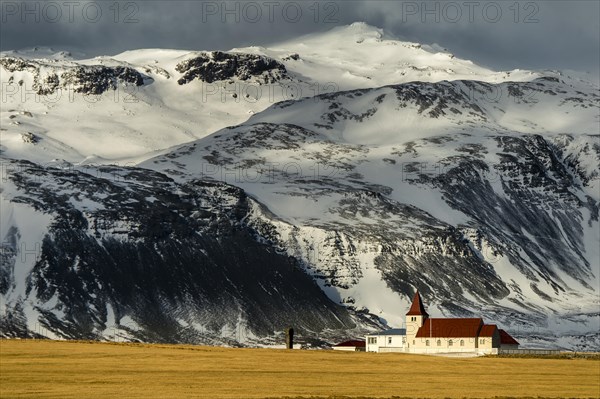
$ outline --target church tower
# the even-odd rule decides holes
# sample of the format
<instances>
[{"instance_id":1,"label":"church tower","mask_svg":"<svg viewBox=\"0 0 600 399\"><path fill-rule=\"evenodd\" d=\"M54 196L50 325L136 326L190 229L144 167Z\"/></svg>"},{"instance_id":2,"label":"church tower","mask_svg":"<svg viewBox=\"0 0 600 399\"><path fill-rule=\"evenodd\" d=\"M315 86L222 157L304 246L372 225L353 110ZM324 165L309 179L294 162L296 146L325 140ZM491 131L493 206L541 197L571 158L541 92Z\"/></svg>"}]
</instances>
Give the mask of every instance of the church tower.
<instances>
[{"instance_id":1,"label":"church tower","mask_svg":"<svg viewBox=\"0 0 600 399\"><path fill-rule=\"evenodd\" d=\"M412 348L415 344L415 337L419 329L423 325L425 321L429 316L425 309L418 291L416 291L410 308L406 315L406 331L407 347Z\"/></svg>"}]
</instances>

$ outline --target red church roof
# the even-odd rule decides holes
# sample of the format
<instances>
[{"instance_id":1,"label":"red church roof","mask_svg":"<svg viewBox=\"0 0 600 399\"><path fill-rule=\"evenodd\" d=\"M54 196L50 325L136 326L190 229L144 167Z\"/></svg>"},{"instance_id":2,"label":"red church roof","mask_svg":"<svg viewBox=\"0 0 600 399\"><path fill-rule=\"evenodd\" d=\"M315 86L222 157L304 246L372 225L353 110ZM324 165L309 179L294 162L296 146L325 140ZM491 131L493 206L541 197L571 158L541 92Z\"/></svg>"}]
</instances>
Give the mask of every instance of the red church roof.
<instances>
[{"instance_id":1,"label":"red church roof","mask_svg":"<svg viewBox=\"0 0 600 399\"><path fill-rule=\"evenodd\" d=\"M491 324L489 325L483 325L479 334L480 337L492 337L496 331L497 330L497 326L495 324Z\"/></svg>"},{"instance_id":2,"label":"red church roof","mask_svg":"<svg viewBox=\"0 0 600 399\"><path fill-rule=\"evenodd\" d=\"M428 313L426 312L420 296L417 290L414 296L412 304L407 314L405 315L410 316L423 316L428 317Z\"/></svg>"},{"instance_id":3,"label":"red church roof","mask_svg":"<svg viewBox=\"0 0 600 399\"><path fill-rule=\"evenodd\" d=\"M509 334L504 330L501 329L499 330L500 336L501 345L519 345L519 342L517 341Z\"/></svg>"},{"instance_id":4,"label":"red church roof","mask_svg":"<svg viewBox=\"0 0 600 399\"><path fill-rule=\"evenodd\" d=\"M420 327L416 335L416 338L459 338L464 337L477 338L484 321L480 318L430 318L425 321L422 327Z\"/></svg>"},{"instance_id":5,"label":"red church roof","mask_svg":"<svg viewBox=\"0 0 600 399\"><path fill-rule=\"evenodd\" d=\"M333 346L337 347L366 347L366 344L364 340L350 340L338 344Z\"/></svg>"}]
</instances>

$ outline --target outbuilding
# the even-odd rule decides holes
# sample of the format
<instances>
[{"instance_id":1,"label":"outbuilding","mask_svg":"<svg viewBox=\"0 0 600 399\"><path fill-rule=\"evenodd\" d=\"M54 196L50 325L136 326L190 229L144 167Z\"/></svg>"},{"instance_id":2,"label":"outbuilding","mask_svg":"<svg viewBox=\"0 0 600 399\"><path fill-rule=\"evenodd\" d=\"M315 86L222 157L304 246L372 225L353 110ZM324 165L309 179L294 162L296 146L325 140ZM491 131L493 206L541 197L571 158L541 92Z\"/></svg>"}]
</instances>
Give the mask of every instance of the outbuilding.
<instances>
[{"instance_id":1,"label":"outbuilding","mask_svg":"<svg viewBox=\"0 0 600 399\"><path fill-rule=\"evenodd\" d=\"M380 332L371 334L366 336L367 344L366 350L369 352L403 352L406 344L406 329L397 328L395 329L390 329Z\"/></svg>"},{"instance_id":2,"label":"outbuilding","mask_svg":"<svg viewBox=\"0 0 600 399\"><path fill-rule=\"evenodd\" d=\"M366 348L365 341L363 340L350 340L338 344L333 346L332 348L333 350L344 351L365 351L365 346Z\"/></svg>"},{"instance_id":3,"label":"outbuilding","mask_svg":"<svg viewBox=\"0 0 600 399\"><path fill-rule=\"evenodd\" d=\"M503 350L515 350L519 349L519 342L517 341L509 334L504 330L503 329L499 329L500 345L500 349Z\"/></svg>"}]
</instances>

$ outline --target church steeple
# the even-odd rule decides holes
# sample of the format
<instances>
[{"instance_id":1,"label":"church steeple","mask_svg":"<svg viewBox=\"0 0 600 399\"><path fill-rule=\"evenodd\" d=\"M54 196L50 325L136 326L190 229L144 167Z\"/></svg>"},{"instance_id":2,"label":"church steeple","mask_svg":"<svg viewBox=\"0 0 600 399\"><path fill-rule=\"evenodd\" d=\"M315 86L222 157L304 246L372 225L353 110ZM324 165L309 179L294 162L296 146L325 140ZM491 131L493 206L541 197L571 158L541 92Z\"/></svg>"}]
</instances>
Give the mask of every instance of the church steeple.
<instances>
[{"instance_id":1,"label":"church steeple","mask_svg":"<svg viewBox=\"0 0 600 399\"><path fill-rule=\"evenodd\" d=\"M422 316L426 318L428 317L428 314L425 309L418 291L417 290L413 298L412 304L409 310L406 315L409 316Z\"/></svg>"},{"instance_id":2,"label":"church steeple","mask_svg":"<svg viewBox=\"0 0 600 399\"><path fill-rule=\"evenodd\" d=\"M406 315L406 326L407 348L411 348L415 345L416 341L416 335L418 331L423 325L425 321L429 316L425 309L422 300L417 290L413 298L412 304L409 310Z\"/></svg>"}]
</instances>

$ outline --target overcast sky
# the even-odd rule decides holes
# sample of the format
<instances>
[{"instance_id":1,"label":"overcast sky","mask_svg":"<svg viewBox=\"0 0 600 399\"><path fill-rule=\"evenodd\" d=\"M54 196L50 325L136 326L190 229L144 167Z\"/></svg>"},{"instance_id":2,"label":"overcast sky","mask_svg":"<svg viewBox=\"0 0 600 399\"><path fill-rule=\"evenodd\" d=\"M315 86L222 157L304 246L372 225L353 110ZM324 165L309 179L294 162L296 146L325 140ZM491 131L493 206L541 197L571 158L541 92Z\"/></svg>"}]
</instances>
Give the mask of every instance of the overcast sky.
<instances>
[{"instance_id":1,"label":"overcast sky","mask_svg":"<svg viewBox=\"0 0 600 399\"><path fill-rule=\"evenodd\" d=\"M460 57L497 69L571 69L598 73L600 61L600 1L575 1L442 1L298 1L294 2L263 0L252 2L190 1L92 1L1 1L0 48L6 50L38 46L74 49L90 55L115 54L125 50L141 48L169 48L199 50L227 49L251 45L265 45L306 33L328 30L335 26L361 21L380 27L402 39L428 44L437 43Z\"/></svg>"}]
</instances>

